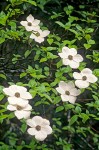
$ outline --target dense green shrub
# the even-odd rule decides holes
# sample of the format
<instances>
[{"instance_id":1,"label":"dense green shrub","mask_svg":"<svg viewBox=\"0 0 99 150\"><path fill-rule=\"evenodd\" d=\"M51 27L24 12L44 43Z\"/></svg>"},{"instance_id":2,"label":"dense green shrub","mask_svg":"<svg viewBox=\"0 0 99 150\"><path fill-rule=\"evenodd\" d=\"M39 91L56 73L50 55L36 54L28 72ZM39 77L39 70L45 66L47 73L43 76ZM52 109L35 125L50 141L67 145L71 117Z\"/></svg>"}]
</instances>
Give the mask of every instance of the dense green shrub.
<instances>
[{"instance_id":1,"label":"dense green shrub","mask_svg":"<svg viewBox=\"0 0 99 150\"><path fill-rule=\"evenodd\" d=\"M99 150L99 122L98 124L99 116L99 106L98 81L90 85L89 87L80 89L81 93L77 98L75 103L63 102L61 96L56 89L61 81L67 83L70 81L76 82L73 76L73 72L79 72L86 68L90 68L95 76L99 78L99 71L98 67L99 61L99 51L98 53L99 39L98 26L99 16L98 12L99 6L98 1L77 1L59 0L4 0L0 2L1 13L0 11L0 83L0 150L91 150ZM13 112L12 112L7 109L8 103L8 99L3 90L5 88L14 84L27 88L32 97L32 98L29 102L32 107L31 118L35 116L40 116L49 120L53 131L43 142L37 140L27 132L28 127L25 119L18 120ZM25 27L21 25L21 21L25 21L30 14L36 19L40 20L40 28L43 30L49 30L50 34L44 38L44 42L39 43L29 37L33 31L26 31ZM82 55L83 59L81 62L79 67L75 69L70 67L69 65L63 65L62 59L60 58L59 54L65 46L69 47L70 49L75 48L78 54ZM37 35L36 30L33 34Z\"/></svg>"}]
</instances>

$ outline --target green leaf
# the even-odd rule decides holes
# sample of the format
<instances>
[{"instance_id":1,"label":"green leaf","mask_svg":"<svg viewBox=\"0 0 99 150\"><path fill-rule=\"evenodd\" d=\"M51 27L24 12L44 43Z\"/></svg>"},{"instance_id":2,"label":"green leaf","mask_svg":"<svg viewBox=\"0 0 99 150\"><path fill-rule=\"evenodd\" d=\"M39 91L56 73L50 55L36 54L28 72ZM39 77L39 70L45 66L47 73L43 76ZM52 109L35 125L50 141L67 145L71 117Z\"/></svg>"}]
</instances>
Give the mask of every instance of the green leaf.
<instances>
[{"instance_id":1,"label":"green leaf","mask_svg":"<svg viewBox=\"0 0 99 150\"><path fill-rule=\"evenodd\" d=\"M89 44L84 44L84 46L87 50L88 49L92 46Z\"/></svg>"},{"instance_id":2,"label":"green leaf","mask_svg":"<svg viewBox=\"0 0 99 150\"><path fill-rule=\"evenodd\" d=\"M93 74L98 77L99 77L99 69L94 69Z\"/></svg>"},{"instance_id":3,"label":"green leaf","mask_svg":"<svg viewBox=\"0 0 99 150\"><path fill-rule=\"evenodd\" d=\"M54 40L52 38L48 38L47 40L50 45L52 44Z\"/></svg>"},{"instance_id":4,"label":"green leaf","mask_svg":"<svg viewBox=\"0 0 99 150\"><path fill-rule=\"evenodd\" d=\"M27 128L27 124L25 123L23 123L21 127L21 131L24 133L25 132Z\"/></svg>"},{"instance_id":5,"label":"green leaf","mask_svg":"<svg viewBox=\"0 0 99 150\"><path fill-rule=\"evenodd\" d=\"M62 106L60 106L56 108L56 112L60 112L60 111L64 110L64 107Z\"/></svg>"},{"instance_id":6,"label":"green leaf","mask_svg":"<svg viewBox=\"0 0 99 150\"><path fill-rule=\"evenodd\" d=\"M0 44L2 44L5 40L5 38L0 37Z\"/></svg>"},{"instance_id":7,"label":"green leaf","mask_svg":"<svg viewBox=\"0 0 99 150\"><path fill-rule=\"evenodd\" d=\"M79 116L81 119L82 117L82 122L85 123L89 118L89 116L87 114L83 113L82 112Z\"/></svg>"},{"instance_id":8,"label":"green leaf","mask_svg":"<svg viewBox=\"0 0 99 150\"><path fill-rule=\"evenodd\" d=\"M70 119L69 124L70 126L76 122L78 118L78 115L75 115Z\"/></svg>"},{"instance_id":9,"label":"green leaf","mask_svg":"<svg viewBox=\"0 0 99 150\"><path fill-rule=\"evenodd\" d=\"M2 11L1 10L0 17L0 24L5 25L7 20L8 16L6 16L6 14Z\"/></svg>"},{"instance_id":10,"label":"green leaf","mask_svg":"<svg viewBox=\"0 0 99 150\"><path fill-rule=\"evenodd\" d=\"M81 26L77 24L76 27L78 30L83 32L83 30Z\"/></svg>"},{"instance_id":11,"label":"green leaf","mask_svg":"<svg viewBox=\"0 0 99 150\"><path fill-rule=\"evenodd\" d=\"M6 80L6 76L4 74L0 74L0 77Z\"/></svg>"},{"instance_id":12,"label":"green leaf","mask_svg":"<svg viewBox=\"0 0 99 150\"><path fill-rule=\"evenodd\" d=\"M64 104L65 108L66 111L70 109L73 109L75 106L72 104Z\"/></svg>"},{"instance_id":13,"label":"green leaf","mask_svg":"<svg viewBox=\"0 0 99 150\"><path fill-rule=\"evenodd\" d=\"M47 52L47 58L50 59L54 59L58 57L58 56L51 53L52 52Z\"/></svg>"},{"instance_id":14,"label":"green leaf","mask_svg":"<svg viewBox=\"0 0 99 150\"><path fill-rule=\"evenodd\" d=\"M56 23L61 27L65 28L65 25L61 22L59 21L54 22Z\"/></svg>"},{"instance_id":15,"label":"green leaf","mask_svg":"<svg viewBox=\"0 0 99 150\"><path fill-rule=\"evenodd\" d=\"M4 97L4 95L2 94L0 94L0 102Z\"/></svg>"},{"instance_id":16,"label":"green leaf","mask_svg":"<svg viewBox=\"0 0 99 150\"><path fill-rule=\"evenodd\" d=\"M24 72L20 74L20 78L22 78L26 76L27 74L28 73Z\"/></svg>"},{"instance_id":17,"label":"green leaf","mask_svg":"<svg viewBox=\"0 0 99 150\"><path fill-rule=\"evenodd\" d=\"M31 4L35 6L37 6L36 2L32 0L27 0L29 1L25 0L21 0L23 1Z\"/></svg>"},{"instance_id":18,"label":"green leaf","mask_svg":"<svg viewBox=\"0 0 99 150\"><path fill-rule=\"evenodd\" d=\"M91 38L90 34L86 34L85 37L85 38L88 42Z\"/></svg>"},{"instance_id":19,"label":"green leaf","mask_svg":"<svg viewBox=\"0 0 99 150\"><path fill-rule=\"evenodd\" d=\"M95 44L95 41L90 39L88 42L88 44Z\"/></svg>"},{"instance_id":20,"label":"green leaf","mask_svg":"<svg viewBox=\"0 0 99 150\"><path fill-rule=\"evenodd\" d=\"M42 58L41 57L40 62L44 62L47 61L47 58Z\"/></svg>"},{"instance_id":21,"label":"green leaf","mask_svg":"<svg viewBox=\"0 0 99 150\"><path fill-rule=\"evenodd\" d=\"M95 30L92 28L87 28L85 31L85 33L91 33Z\"/></svg>"},{"instance_id":22,"label":"green leaf","mask_svg":"<svg viewBox=\"0 0 99 150\"><path fill-rule=\"evenodd\" d=\"M27 50L24 55L26 59L31 53L31 51Z\"/></svg>"},{"instance_id":23,"label":"green leaf","mask_svg":"<svg viewBox=\"0 0 99 150\"><path fill-rule=\"evenodd\" d=\"M81 113L81 108L78 106L76 106L75 111L77 113Z\"/></svg>"},{"instance_id":24,"label":"green leaf","mask_svg":"<svg viewBox=\"0 0 99 150\"><path fill-rule=\"evenodd\" d=\"M93 98L97 101L99 101L99 99L96 95L92 95Z\"/></svg>"},{"instance_id":25,"label":"green leaf","mask_svg":"<svg viewBox=\"0 0 99 150\"><path fill-rule=\"evenodd\" d=\"M57 64L57 68L59 68L63 65L62 60L60 60Z\"/></svg>"},{"instance_id":26,"label":"green leaf","mask_svg":"<svg viewBox=\"0 0 99 150\"><path fill-rule=\"evenodd\" d=\"M52 99L51 98L48 94L44 93L43 96L46 97L52 104Z\"/></svg>"}]
</instances>

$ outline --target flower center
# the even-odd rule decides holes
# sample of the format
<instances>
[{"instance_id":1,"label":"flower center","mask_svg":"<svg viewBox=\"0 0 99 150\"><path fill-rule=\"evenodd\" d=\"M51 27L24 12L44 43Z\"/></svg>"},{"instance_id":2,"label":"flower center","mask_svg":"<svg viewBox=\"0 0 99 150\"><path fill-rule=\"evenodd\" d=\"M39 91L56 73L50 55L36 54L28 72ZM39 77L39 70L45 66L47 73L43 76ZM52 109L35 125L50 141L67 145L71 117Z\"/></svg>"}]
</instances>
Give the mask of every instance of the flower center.
<instances>
[{"instance_id":1,"label":"flower center","mask_svg":"<svg viewBox=\"0 0 99 150\"><path fill-rule=\"evenodd\" d=\"M15 97L19 98L20 97L20 93L18 92L16 92L15 95Z\"/></svg>"},{"instance_id":2,"label":"flower center","mask_svg":"<svg viewBox=\"0 0 99 150\"><path fill-rule=\"evenodd\" d=\"M36 128L37 131L40 131L41 130L41 126L37 125Z\"/></svg>"},{"instance_id":3,"label":"flower center","mask_svg":"<svg viewBox=\"0 0 99 150\"><path fill-rule=\"evenodd\" d=\"M70 92L68 91L65 92L66 95L70 95Z\"/></svg>"},{"instance_id":4,"label":"flower center","mask_svg":"<svg viewBox=\"0 0 99 150\"><path fill-rule=\"evenodd\" d=\"M83 81L87 80L87 78L88 77L84 76L82 78Z\"/></svg>"},{"instance_id":5,"label":"flower center","mask_svg":"<svg viewBox=\"0 0 99 150\"><path fill-rule=\"evenodd\" d=\"M38 32L34 32L34 33L38 38L40 35L40 33Z\"/></svg>"},{"instance_id":6,"label":"flower center","mask_svg":"<svg viewBox=\"0 0 99 150\"><path fill-rule=\"evenodd\" d=\"M28 22L28 26L32 26L32 23L30 22Z\"/></svg>"},{"instance_id":7,"label":"flower center","mask_svg":"<svg viewBox=\"0 0 99 150\"><path fill-rule=\"evenodd\" d=\"M73 60L73 56L71 55L69 55L68 58L69 60Z\"/></svg>"},{"instance_id":8,"label":"flower center","mask_svg":"<svg viewBox=\"0 0 99 150\"><path fill-rule=\"evenodd\" d=\"M18 105L16 106L17 110L21 110L24 109L20 106Z\"/></svg>"}]
</instances>

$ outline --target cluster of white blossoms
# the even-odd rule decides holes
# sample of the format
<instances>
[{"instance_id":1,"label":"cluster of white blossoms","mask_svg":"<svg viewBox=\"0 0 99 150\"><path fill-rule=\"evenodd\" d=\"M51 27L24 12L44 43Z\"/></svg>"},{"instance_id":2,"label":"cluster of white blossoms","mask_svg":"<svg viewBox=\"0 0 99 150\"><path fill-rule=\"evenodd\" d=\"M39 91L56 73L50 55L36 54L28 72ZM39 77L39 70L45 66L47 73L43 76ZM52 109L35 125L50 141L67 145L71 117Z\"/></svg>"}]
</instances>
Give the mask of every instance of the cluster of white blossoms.
<instances>
[{"instance_id":1,"label":"cluster of white blossoms","mask_svg":"<svg viewBox=\"0 0 99 150\"><path fill-rule=\"evenodd\" d=\"M7 88L4 88L3 91L7 96L8 94L8 103L9 103L7 107L8 110L13 111L14 111L15 116L19 119L23 119L22 118L26 119L27 126L28 125L32 128L30 128L26 131L31 135L35 135L35 138L40 141L43 141L47 136L48 135L52 133L52 128L50 127L50 123L47 119L43 119L43 118L39 116L35 116L31 119L30 120L30 116L32 108L33 107L29 104L29 100L32 99L32 95L28 92L27 93L27 89L24 87L16 85L12 85Z\"/></svg>"},{"instance_id":2,"label":"cluster of white blossoms","mask_svg":"<svg viewBox=\"0 0 99 150\"><path fill-rule=\"evenodd\" d=\"M30 14L26 19L26 21L21 21L20 24L25 27L26 30L30 32L31 31L32 32L30 36L30 38L35 40L36 42L41 43L43 42L45 37L49 35L50 31L48 30L44 30L43 32L40 28L39 23L40 25L40 20L34 19L34 17Z\"/></svg>"},{"instance_id":3,"label":"cluster of white blossoms","mask_svg":"<svg viewBox=\"0 0 99 150\"><path fill-rule=\"evenodd\" d=\"M75 80L76 78L75 84L72 82L65 83L64 81L60 81L59 85L60 86L55 89L61 94L61 98L63 102L69 101L70 103L74 104L76 100L78 95L81 93L79 89L80 89L83 88L87 88L90 84L91 83L95 83L97 81L97 77L91 73L93 72L88 68L84 68L80 73L76 72L73 73L73 76ZM69 49L69 48L65 46L65 47L62 48L62 53L58 53L58 54L62 59L63 64L65 65L69 65L71 68L76 69L79 67L80 63L81 62L83 61L83 57L79 54L77 54L77 50L73 48ZM76 87L75 89L75 85L79 88L78 90Z\"/></svg>"},{"instance_id":4,"label":"cluster of white blossoms","mask_svg":"<svg viewBox=\"0 0 99 150\"><path fill-rule=\"evenodd\" d=\"M29 100L33 98L32 97L30 93L26 91L28 90L24 87L16 85L12 85L7 88L4 88L3 90L5 94L9 96L8 99L9 105L7 107L8 110L13 111L14 111L15 116L19 119L23 119L22 118L26 119L30 117L31 112L32 108L30 104L29 105Z\"/></svg>"}]
</instances>

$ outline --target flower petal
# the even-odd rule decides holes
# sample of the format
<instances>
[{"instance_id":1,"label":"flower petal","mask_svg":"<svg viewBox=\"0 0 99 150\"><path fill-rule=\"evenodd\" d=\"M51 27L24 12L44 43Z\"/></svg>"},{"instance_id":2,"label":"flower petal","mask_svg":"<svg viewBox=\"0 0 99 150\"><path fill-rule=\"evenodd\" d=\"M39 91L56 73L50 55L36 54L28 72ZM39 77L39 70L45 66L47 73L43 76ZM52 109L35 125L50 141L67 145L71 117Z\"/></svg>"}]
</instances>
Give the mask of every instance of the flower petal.
<instances>
[{"instance_id":1,"label":"flower petal","mask_svg":"<svg viewBox=\"0 0 99 150\"><path fill-rule=\"evenodd\" d=\"M81 80L77 80L76 79L75 84L78 88L87 88L89 86L89 82Z\"/></svg>"},{"instance_id":2,"label":"flower petal","mask_svg":"<svg viewBox=\"0 0 99 150\"><path fill-rule=\"evenodd\" d=\"M36 35L32 33L30 36L31 39L35 39L36 37Z\"/></svg>"},{"instance_id":3,"label":"flower petal","mask_svg":"<svg viewBox=\"0 0 99 150\"><path fill-rule=\"evenodd\" d=\"M14 96L15 93L9 88L4 88L3 91L6 95L10 96Z\"/></svg>"},{"instance_id":4,"label":"flower petal","mask_svg":"<svg viewBox=\"0 0 99 150\"><path fill-rule=\"evenodd\" d=\"M63 47L62 49L62 53L58 53L58 55L62 58L68 58L69 52L69 48L67 47Z\"/></svg>"},{"instance_id":5,"label":"flower petal","mask_svg":"<svg viewBox=\"0 0 99 150\"><path fill-rule=\"evenodd\" d=\"M74 56L77 55L77 50L75 48L71 48L70 51L70 55Z\"/></svg>"},{"instance_id":6,"label":"flower petal","mask_svg":"<svg viewBox=\"0 0 99 150\"><path fill-rule=\"evenodd\" d=\"M43 129L40 129L48 134L51 134L52 132L52 128L49 126L47 125L41 128Z\"/></svg>"},{"instance_id":7,"label":"flower petal","mask_svg":"<svg viewBox=\"0 0 99 150\"><path fill-rule=\"evenodd\" d=\"M8 110L13 111L17 110L16 107L17 106L9 105L7 107Z\"/></svg>"},{"instance_id":8,"label":"flower petal","mask_svg":"<svg viewBox=\"0 0 99 150\"><path fill-rule=\"evenodd\" d=\"M82 62L83 61L83 57L79 54L78 54L74 56L73 59L74 61L78 62Z\"/></svg>"},{"instance_id":9,"label":"flower petal","mask_svg":"<svg viewBox=\"0 0 99 150\"><path fill-rule=\"evenodd\" d=\"M35 30L33 31L38 31L40 27L38 26L25 26L26 30L28 31L32 31Z\"/></svg>"},{"instance_id":10,"label":"flower petal","mask_svg":"<svg viewBox=\"0 0 99 150\"><path fill-rule=\"evenodd\" d=\"M79 67L79 63L72 60L70 61L69 62L69 66L74 69L78 68Z\"/></svg>"},{"instance_id":11,"label":"flower petal","mask_svg":"<svg viewBox=\"0 0 99 150\"><path fill-rule=\"evenodd\" d=\"M31 135L36 135L38 131L34 128L30 128L26 131Z\"/></svg>"},{"instance_id":12,"label":"flower petal","mask_svg":"<svg viewBox=\"0 0 99 150\"><path fill-rule=\"evenodd\" d=\"M35 37L35 41L39 43L40 43L44 42L44 38L39 36L40 37Z\"/></svg>"},{"instance_id":13,"label":"flower petal","mask_svg":"<svg viewBox=\"0 0 99 150\"><path fill-rule=\"evenodd\" d=\"M59 84L59 88L60 86L63 90L67 85L67 83L63 82L65 81L60 81Z\"/></svg>"},{"instance_id":14,"label":"flower petal","mask_svg":"<svg viewBox=\"0 0 99 150\"><path fill-rule=\"evenodd\" d=\"M84 68L81 72L81 73L86 75L86 74L90 75L88 74L92 74L92 70L91 70L88 68Z\"/></svg>"},{"instance_id":15,"label":"flower petal","mask_svg":"<svg viewBox=\"0 0 99 150\"><path fill-rule=\"evenodd\" d=\"M19 110L21 111L17 110L15 112L15 116L19 119L23 119L21 118L28 119L30 116L31 112L29 111Z\"/></svg>"},{"instance_id":16,"label":"flower petal","mask_svg":"<svg viewBox=\"0 0 99 150\"><path fill-rule=\"evenodd\" d=\"M82 77L81 73L75 72L74 71L73 76L75 79L82 79Z\"/></svg>"},{"instance_id":17,"label":"flower petal","mask_svg":"<svg viewBox=\"0 0 99 150\"><path fill-rule=\"evenodd\" d=\"M42 31L41 37L45 37L49 35L50 33L50 31L49 30L46 30Z\"/></svg>"},{"instance_id":18,"label":"flower petal","mask_svg":"<svg viewBox=\"0 0 99 150\"><path fill-rule=\"evenodd\" d=\"M43 118L39 116L34 116L32 119L32 121L34 121L36 125L41 125L43 121Z\"/></svg>"},{"instance_id":19,"label":"flower petal","mask_svg":"<svg viewBox=\"0 0 99 150\"><path fill-rule=\"evenodd\" d=\"M37 132L37 135L36 133L35 138L39 141L43 141L47 136L46 132L45 132L41 130L42 131Z\"/></svg>"},{"instance_id":20,"label":"flower petal","mask_svg":"<svg viewBox=\"0 0 99 150\"><path fill-rule=\"evenodd\" d=\"M32 95L28 92L21 92L20 95L21 98L24 99L32 99Z\"/></svg>"},{"instance_id":21,"label":"flower petal","mask_svg":"<svg viewBox=\"0 0 99 150\"><path fill-rule=\"evenodd\" d=\"M36 127L36 125L35 121L31 119L27 119L26 123L27 121L27 125L29 125L31 127Z\"/></svg>"},{"instance_id":22,"label":"flower petal","mask_svg":"<svg viewBox=\"0 0 99 150\"><path fill-rule=\"evenodd\" d=\"M68 95L70 96L66 95L61 95L62 101L64 102L69 101L69 102L74 104L76 99L76 97L72 96Z\"/></svg>"},{"instance_id":23,"label":"flower petal","mask_svg":"<svg viewBox=\"0 0 99 150\"><path fill-rule=\"evenodd\" d=\"M70 90L75 87L74 83L71 81L69 81L68 84L68 89Z\"/></svg>"},{"instance_id":24,"label":"flower petal","mask_svg":"<svg viewBox=\"0 0 99 150\"><path fill-rule=\"evenodd\" d=\"M8 102L13 105L18 105L24 107L28 104L28 100L25 100L20 98L12 97L8 97Z\"/></svg>"},{"instance_id":25,"label":"flower petal","mask_svg":"<svg viewBox=\"0 0 99 150\"><path fill-rule=\"evenodd\" d=\"M29 104L27 104L24 108L23 110L29 111L32 110L32 106Z\"/></svg>"},{"instance_id":26,"label":"flower petal","mask_svg":"<svg viewBox=\"0 0 99 150\"><path fill-rule=\"evenodd\" d=\"M91 83L94 83L98 80L96 76L92 74L89 74L87 77L87 81Z\"/></svg>"},{"instance_id":27,"label":"flower petal","mask_svg":"<svg viewBox=\"0 0 99 150\"><path fill-rule=\"evenodd\" d=\"M12 91L13 91L14 94L18 92L18 93L25 92L28 90L24 87L16 85L12 85L8 88Z\"/></svg>"},{"instance_id":28,"label":"flower petal","mask_svg":"<svg viewBox=\"0 0 99 150\"><path fill-rule=\"evenodd\" d=\"M62 89L64 88L58 87L55 89L61 94L65 94L65 90Z\"/></svg>"},{"instance_id":29,"label":"flower petal","mask_svg":"<svg viewBox=\"0 0 99 150\"><path fill-rule=\"evenodd\" d=\"M67 58L63 58L62 61L64 65L69 65L69 60Z\"/></svg>"},{"instance_id":30,"label":"flower petal","mask_svg":"<svg viewBox=\"0 0 99 150\"><path fill-rule=\"evenodd\" d=\"M28 22L26 21L21 21L20 24L25 27L27 26Z\"/></svg>"},{"instance_id":31,"label":"flower petal","mask_svg":"<svg viewBox=\"0 0 99 150\"><path fill-rule=\"evenodd\" d=\"M74 88L70 90L70 95L75 96L77 96L81 93L79 89Z\"/></svg>"},{"instance_id":32,"label":"flower petal","mask_svg":"<svg viewBox=\"0 0 99 150\"><path fill-rule=\"evenodd\" d=\"M70 49L67 47L65 45L62 49L62 53L64 53L68 58L68 56L70 53Z\"/></svg>"},{"instance_id":33,"label":"flower petal","mask_svg":"<svg viewBox=\"0 0 99 150\"><path fill-rule=\"evenodd\" d=\"M73 96L70 96L69 98L69 102L73 104L74 104L77 98Z\"/></svg>"},{"instance_id":34,"label":"flower petal","mask_svg":"<svg viewBox=\"0 0 99 150\"><path fill-rule=\"evenodd\" d=\"M58 53L58 55L62 58L68 58L68 55L65 55L65 53ZM68 65L67 63L66 65ZM64 59L64 61L65 61L65 60Z\"/></svg>"},{"instance_id":35,"label":"flower petal","mask_svg":"<svg viewBox=\"0 0 99 150\"><path fill-rule=\"evenodd\" d=\"M49 120L45 119L43 119L42 126L49 125L50 125L50 124Z\"/></svg>"},{"instance_id":36,"label":"flower petal","mask_svg":"<svg viewBox=\"0 0 99 150\"><path fill-rule=\"evenodd\" d=\"M69 96L64 94L65 95L61 95L61 98L63 102L69 101Z\"/></svg>"},{"instance_id":37,"label":"flower petal","mask_svg":"<svg viewBox=\"0 0 99 150\"><path fill-rule=\"evenodd\" d=\"M32 23L34 21L34 17L30 14L26 19L27 19L27 21Z\"/></svg>"},{"instance_id":38,"label":"flower petal","mask_svg":"<svg viewBox=\"0 0 99 150\"><path fill-rule=\"evenodd\" d=\"M11 88L13 89L15 86L17 90L21 92L26 92L27 90L25 87L21 86L14 85L16 86L12 85Z\"/></svg>"},{"instance_id":39,"label":"flower petal","mask_svg":"<svg viewBox=\"0 0 99 150\"><path fill-rule=\"evenodd\" d=\"M37 26L40 22L40 20L35 19L32 23L33 26Z\"/></svg>"},{"instance_id":40,"label":"flower petal","mask_svg":"<svg viewBox=\"0 0 99 150\"><path fill-rule=\"evenodd\" d=\"M59 86L60 87L65 91L69 91L73 88L75 87L74 83L71 81L67 83L63 82L65 81L60 81ZM65 94L64 92L63 94Z\"/></svg>"}]
</instances>

